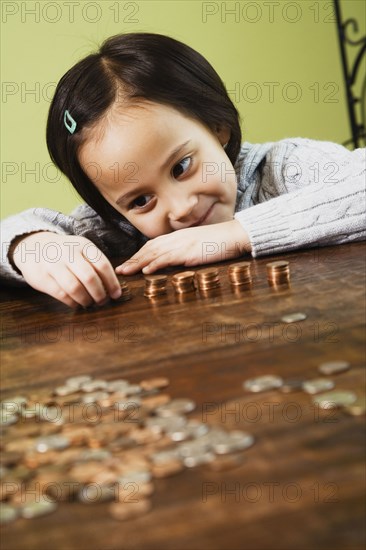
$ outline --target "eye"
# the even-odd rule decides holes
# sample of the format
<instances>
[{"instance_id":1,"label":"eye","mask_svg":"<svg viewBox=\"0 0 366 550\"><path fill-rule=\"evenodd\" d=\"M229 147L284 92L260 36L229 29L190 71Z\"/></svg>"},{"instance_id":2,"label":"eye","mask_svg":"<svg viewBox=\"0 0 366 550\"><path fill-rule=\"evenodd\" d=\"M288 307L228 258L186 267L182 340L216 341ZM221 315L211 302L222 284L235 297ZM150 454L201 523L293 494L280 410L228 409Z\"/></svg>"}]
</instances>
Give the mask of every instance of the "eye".
<instances>
[{"instance_id":1,"label":"eye","mask_svg":"<svg viewBox=\"0 0 366 550\"><path fill-rule=\"evenodd\" d=\"M186 157L176 164L173 169L172 172L174 178L178 178L187 171L192 162L191 157Z\"/></svg>"},{"instance_id":2,"label":"eye","mask_svg":"<svg viewBox=\"0 0 366 550\"><path fill-rule=\"evenodd\" d=\"M129 209L142 209L148 205L151 201L153 197L153 195L140 195L131 202L129 206Z\"/></svg>"}]
</instances>

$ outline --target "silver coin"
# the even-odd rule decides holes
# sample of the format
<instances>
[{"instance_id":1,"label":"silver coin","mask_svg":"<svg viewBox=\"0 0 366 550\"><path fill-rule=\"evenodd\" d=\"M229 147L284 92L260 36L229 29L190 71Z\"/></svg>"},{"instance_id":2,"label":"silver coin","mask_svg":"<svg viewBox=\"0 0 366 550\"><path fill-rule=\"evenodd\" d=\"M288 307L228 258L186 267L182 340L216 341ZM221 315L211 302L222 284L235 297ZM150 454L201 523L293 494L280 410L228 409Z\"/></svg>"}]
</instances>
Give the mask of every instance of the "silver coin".
<instances>
[{"instance_id":1,"label":"silver coin","mask_svg":"<svg viewBox=\"0 0 366 550\"><path fill-rule=\"evenodd\" d=\"M82 375L78 376L72 377L66 379L65 384L66 385L80 388L81 385L88 382L92 381L92 377L88 375Z\"/></svg>"},{"instance_id":2,"label":"silver coin","mask_svg":"<svg viewBox=\"0 0 366 550\"><path fill-rule=\"evenodd\" d=\"M329 392L322 394L312 398L314 404L317 404L321 408L326 409L349 406L355 403L357 399L357 397L355 393L351 391L341 390L336 390L338 391Z\"/></svg>"},{"instance_id":3,"label":"silver coin","mask_svg":"<svg viewBox=\"0 0 366 550\"><path fill-rule=\"evenodd\" d=\"M42 406L39 408L38 415L39 420L54 423L58 425L61 425L65 423L65 419L64 419L61 407L50 405L52 406Z\"/></svg>"},{"instance_id":4,"label":"silver coin","mask_svg":"<svg viewBox=\"0 0 366 550\"><path fill-rule=\"evenodd\" d=\"M44 497L41 495L37 497L37 502L28 503L21 507L20 512L21 517L28 519L32 519L36 517L42 516L56 511L57 507L57 503L53 501L49 498Z\"/></svg>"},{"instance_id":5,"label":"silver coin","mask_svg":"<svg viewBox=\"0 0 366 550\"><path fill-rule=\"evenodd\" d=\"M179 453L177 448L173 448L166 450L157 452L150 455L150 459L156 464L163 465L163 464L172 462L172 460L181 460L181 457Z\"/></svg>"},{"instance_id":6,"label":"silver coin","mask_svg":"<svg viewBox=\"0 0 366 550\"><path fill-rule=\"evenodd\" d=\"M196 405L192 400L185 398L176 398L178 399L173 399L169 402L156 408L155 411L156 415L164 417L188 413L195 409Z\"/></svg>"},{"instance_id":7,"label":"silver coin","mask_svg":"<svg viewBox=\"0 0 366 550\"><path fill-rule=\"evenodd\" d=\"M201 452L193 455L187 456L183 459L183 462L185 466L189 468L194 467L211 462L215 459L215 454L209 451L205 451L207 452Z\"/></svg>"},{"instance_id":8,"label":"silver coin","mask_svg":"<svg viewBox=\"0 0 366 550\"><path fill-rule=\"evenodd\" d=\"M254 441L253 436L247 433L237 430L228 433L225 441L218 442L213 446L213 450L218 454L225 454L242 450L246 449L253 445Z\"/></svg>"},{"instance_id":9,"label":"silver coin","mask_svg":"<svg viewBox=\"0 0 366 550\"><path fill-rule=\"evenodd\" d=\"M126 395L129 396L135 395L141 393L142 389L138 384L130 384L122 391L126 392Z\"/></svg>"},{"instance_id":10,"label":"silver coin","mask_svg":"<svg viewBox=\"0 0 366 550\"><path fill-rule=\"evenodd\" d=\"M332 380L323 378L313 379L304 381L302 385L303 391L310 394L315 394L333 389L336 386Z\"/></svg>"},{"instance_id":11,"label":"silver coin","mask_svg":"<svg viewBox=\"0 0 366 550\"><path fill-rule=\"evenodd\" d=\"M330 362L326 362L319 365L318 370L324 375L328 375L337 374L346 371L350 369L350 365L351 364L346 361L334 361Z\"/></svg>"},{"instance_id":12,"label":"silver coin","mask_svg":"<svg viewBox=\"0 0 366 550\"><path fill-rule=\"evenodd\" d=\"M35 440L34 447L38 452L43 453L52 450L61 450L65 449L70 446L70 439L62 435L52 435L40 437Z\"/></svg>"},{"instance_id":13,"label":"silver coin","mask_svg":"<svg viewBox=\"0 0 366 550\"><path fill-rule=\"evenodd\" d=\"M18 517L19 513L17 509L13 506L6 504L1 503L0 506L0 524L5 524L9 523L13 521Z\"/></svg>"},{"instance_id":14,"label":"silver coin","mask_svg":"<svg viewBox=\"0 0 366 550\"><path fill-rule=\"evenodd\" d=\"M10 471L10 470L3 465L0 464L0 479L2 479L8 475Z\"/></svg>"},{"instance_id":15,"label":"silver coin","mask_svg":"<svg viewBox=\"0 0 366 550\"><path fill-rule=\"evenodd\" d=\"M196 420L190 420L184 426L180 427L170 428L166 430L166 434L174 441L183 441L188 439L192 439L199 438L207 433L208 433L209 429L207 425L200 422Z\"/></svg>"},{"instance_id":16,"label":"silver coin","mask_svg":"<svg viewBox=\"0 0 366 550\"><path fill-rule=\"evenodd\" d=\"M99 461L102 462L110 458L111 458L112 455L110 451L106 449L89 449L82 451L78 457L77 458L77 462Z\"/></svg>"},{"instance_id":17,"label":"silver coin","mask_svg":"<svg viewBox=\"0 0 366 550\"><path fill-rule=\"evenodd\" d=\"M156 433L167 432L179 430L185 427L187 423L186 417L179 415L176 415L168 417L150 417L145 420L144 425L152 431Z\"/></svg>"},{"instance_id":18,"label":"silver coin","mask_svg":"<svg viewBox=\"0 0 366 550\"><path fill-rule=\"evenodd\" d=\"M152 478L151 472L147 469L142 470L129 471L124 474L117 479L118 483L123 485L127 483L144 484L150 482Z\"/></svg>"},{"instance_id":19,"label":"silver coin","mask_svg":"<svg viewBox=\"0 0 366 550\"><path fill-rule=\"evenodd\" d=\"M16 397L9 398L1 402L1 408L5 411L11 413L11 412L15 413L19 411L22 407L26 406L27 402L28 402L27 398L26 398L22 396L14 396Z\"/></svg>"},{"instance_id":20,"label":"silver coin","mask_svg":"<svg viewBox=\"0 0 366 550\"><path fill-rule=\"evenodd\" d=\"M350 405L345 407L346 412L352 415L353 416L358 416L365 415L366 413L366 399L365 395L361 396L358 396L355 402Z\"/></svg>"},{"instance_id":21,"label":"silver coin","mask_svg":"<svg viewBox=\"0 0 366 550\"><path fill-rule=\"evenodd\" d=\"M110 392L111 393L118 392L122 392L130 385L128 381L123 379L119 379L108 382L107 383L106 391Z\"/></svg>"},{"instance_id":22,"label":"silver coin","mask_svg":"<svg viewBox=\"0 0 366 550\"><path fill-rule=\"evenodd\" d=\"M18 422L18 415L16 415L12 413L10 413L5 410L0 410L0 426L9 426Z\"/></svg>"},{"instance_id":23,"label":"silver coin","mask_svg":"<svg viewBox=\"0 0 366 550\"><path fill-rule=\"evenodd\" d=\"M178 447L178 452L181 457L186 457L204 453L211 450L211 445L206 441L202 441L202 439L199 439L180 443Z\"/></svg>"},{"instance_id":24,"label":"silver coin","mask_svg":"<svg viewBox=\"0 0 366 550\"><path fill-rule=\"evenodd\" d=\"M109 393L104 391L99 391L95 392L87 393L86 395L82 396L81 401L86 404L93 403L95 403L99 401L104 400L109 398Z\"/></svg>"},{"instance_id":25,"label":"silver coin","mask_svg":"<svg viewBox=\"0 0 366 550\"><path fill-rule=\"evenodd\" d=\"M59 386L54 389L54 394L62 397L70 395L79 391L79 386L65 385L61 385L63 386Z\"/></svg>"},{"instance_id":26,"label":"silver coin","mask_svg":"<svg viewBox=\"0 0 366 550\"><path fill-rule=\"evenodd\" d=\"M29 419L38 417L39 416L39 412L41 407L40 404L36 403L31 407L26 407L21 409L20 414L21 418L25 419Z\"/></svg>"},{"instance_id":27,"label":"silver coin","mask_svg":"<svg viewBox=\"0 0 366 550\"><path fill-rule=\"evenodd\" d=\"M299 391L303 389L303 385L304 381L303 379L288 379L290 380L285 379L283 382L283 385L279 388L281 392L285 393L289 393Z\"/></svg>"},{"instance_id":28,"label":"silver coin","mask_svg":"<svg viewBox=\"0 0 366 550\"><path fill-rule=\"evenodd\" d=\"M246 380L243 385L244 389L253 392L259 392L274 389L280 388L283 384L283 380L279 376L271 375L262 376Z\"/></svg>"},{"instance_id":29,"label":"silver coin","mask_svg":"<svg viewBox=\"0 0 366 550\"><path fill-rule=\"evenodd\" d=\"M285 323L292 323L302 321L306 319L307 317L307 315L301 312L297 312L297 313L288 314L281 317L281 321Z\"/></svg>"},{"instance_id":30,"label":"silver coin","mask_svg":"<svg viewBox=\"0 0 366 550\"><path fill-rule=\"evenodd\" d=\"M84 392L90 393L93 392L100 390L104 390L106 389L108 385L106 381L97 379L98 380L92 380L88 382L86 382L80 385L80 389Z\"/></svg>"},{"instance_id":31,"label":"silver coin","mask_svg":"<svg viewBox=\"0 0 366 550\"><path fill-rule=\"evenodd\" d=\"M115 487L111 486L104 485L93 483L95 484L86 485L79 491L78 496L79 501L85 504L91 504L112 501L115 497Z\"/></svg>"}]
</instances>

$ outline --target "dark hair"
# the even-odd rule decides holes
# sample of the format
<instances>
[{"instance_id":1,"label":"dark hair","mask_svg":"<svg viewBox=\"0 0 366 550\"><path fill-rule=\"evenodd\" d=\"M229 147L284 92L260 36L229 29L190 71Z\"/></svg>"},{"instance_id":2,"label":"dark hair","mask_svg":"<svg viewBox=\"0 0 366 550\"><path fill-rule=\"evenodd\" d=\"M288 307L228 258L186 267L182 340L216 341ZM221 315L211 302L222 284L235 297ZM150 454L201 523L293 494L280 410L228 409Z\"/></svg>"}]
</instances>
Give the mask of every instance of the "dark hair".
<instances>
[{"instance_id":1,"label":"dark hair","mask_svg":"<svg viewBox=\"0 0 366 550\"><path fill-rule=\"evenodd\" d=\"M136 101L145 100L170 106L201 122L213 132L219 126L226 126L232 132L225 151L234 166L241 144L241 132L238 112L229 97L224 84L214 69L204 57L189 46L170 37L152 33L128 33L109 38L102 45L97 53L89 55L72 67L61 79L58 85L49 110L47 125L47 145L52 160L69 179L81 197L106 221L115 221L122 217L104 198L82 169L77 158L78 149L86 138L83 129L90 127L103 117L122 91L125 101ZM77 123L75 132L71 134L64 125L65 109Z\"/></svg>"}]
</instances>

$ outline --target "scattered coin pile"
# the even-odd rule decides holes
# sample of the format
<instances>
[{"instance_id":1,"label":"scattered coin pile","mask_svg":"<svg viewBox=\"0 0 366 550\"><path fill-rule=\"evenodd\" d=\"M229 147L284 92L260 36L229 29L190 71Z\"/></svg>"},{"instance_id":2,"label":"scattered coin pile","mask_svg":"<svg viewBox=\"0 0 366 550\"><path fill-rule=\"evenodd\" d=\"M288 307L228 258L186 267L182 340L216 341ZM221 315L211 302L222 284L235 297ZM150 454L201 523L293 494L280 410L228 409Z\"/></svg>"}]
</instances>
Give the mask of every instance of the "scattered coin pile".
<instances>
[{"instance_id":1,"label":"scattered coin pile","mask_svg":"<svg viewBox=\"0 0 366 550\"><path fill-rule=\"evenodd\" d=\"M145 277L145 287L144 296L149 297L149 298L158 296L166 294L167 290L167 285L168 277L165 275L150 275Z\"/></svg>"},{"instance_id":2,"label":"scattered coin pile","mask_svg":"<svg viewBox=\"0 0 366 550\"><path fill-rule=\"evenodd\" d=\"M204 465L216 471L239 466L243 460L242 451L251 446L255 440L250 434L237 430L229 432L220 427L213 427L185 415L195 410L195 402L185 398L173 399L162 391L170 382L165 378L151 378L134 385L123 379L110 381L93 379L89 376L78 376L67 379L65 384L54 389L51 395L16 396L1 402L0 422L2 434L0 523L8 523L19 517L28 519L55 512L59 502L76 500L87 505L100 502L109 502L110 515L119 520L126 520L148 512L151 508L151 496L154 491L154 478L163 478L180 472L184 469Z\"/></svg>"},{"instance_id":3,"label":"scattered coin pile","mask_svg":"<svg viewBox=\"0 0 366 550\"><path fill-rule=\"evenodd\" d=\"M350 414L355 416L364 415L366 411L365 404L365 396L357 396L353 391L343 390L330 391L335 387L334 381L327 378L318 378L307 380L284 380L280 377L275 375L266 375L249 379L243 383L244 389L251 392L261 392L276 389L285 393L289 393L295 391L303 391L313 396L312 401L322 409L339 408L343 409ZM337 374L349 370L350 364L345 361L335 361L321 364L318 368L321 373L325 375Z\"/></svg>"},{"instance_id":4,"label":"scattered coin pile","mask_svg":"<svg viewBox=\"0 0 366 550\"><path fill-rule=\"evenodd\" d=\"M229 280L231 285L235 286L248 285L252 283L251 270L251 262L240 262L242 263L233 264L229 266L228 271Z\"/></svg>"},{"instance_id":5,"label":"scattered coin pile","mask_svg":"<svg viewBox=\"0 0 366 550\"><path fill-rule=\"evenodd\" d=\"M175 274L172 278L172 282L174 289L177 294L182 294L196 291L195 290L195 271L186 271L179 273Z\"/></svg>"},{"instance_id":6,"label":"scattered coin pile","mask_svg":"<svg viewBox=\"0 0 366 550\"><path fill-rule=\"evenodd\" d=\"M270 286L275 286L284 284L288 284L290 279L290 270L288 261L275 261L266 264L267 275L267 279Z\"/></svg>"}]
</instances>

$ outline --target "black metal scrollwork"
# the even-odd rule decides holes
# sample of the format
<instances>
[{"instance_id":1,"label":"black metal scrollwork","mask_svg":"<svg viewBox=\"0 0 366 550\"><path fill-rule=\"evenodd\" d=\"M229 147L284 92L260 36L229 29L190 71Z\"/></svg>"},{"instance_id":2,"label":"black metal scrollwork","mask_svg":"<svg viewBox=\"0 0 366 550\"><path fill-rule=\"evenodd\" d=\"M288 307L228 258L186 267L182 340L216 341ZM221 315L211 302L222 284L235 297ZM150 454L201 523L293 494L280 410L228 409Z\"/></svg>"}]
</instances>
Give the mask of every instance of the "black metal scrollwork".
<instances>
[{"instance_id":1,"label":"black metal scrollwork","mask_svg":"<svg viewBox=\"0 0 366 550\"><path fill-rule=\"evenodd\" d=\"M359 27L356 19L348 19L342 23L340 4L340 0L333 0L335 9L343 72L345 82L348 111L350 122L352 137L343 144L346 145L353 144L354 148L366 146L366 71L363 69L366 61L366 36L356 39L351 39L349 34L351 29L356 35L359 31ZM347 56L347 46L358 47L354 60L350 63ZM358 81L362 82L361 87L361 92L356 95L355 86ZM362 78L363 71L363 80L358 80Z\"/></svg>"}]
</instances>

